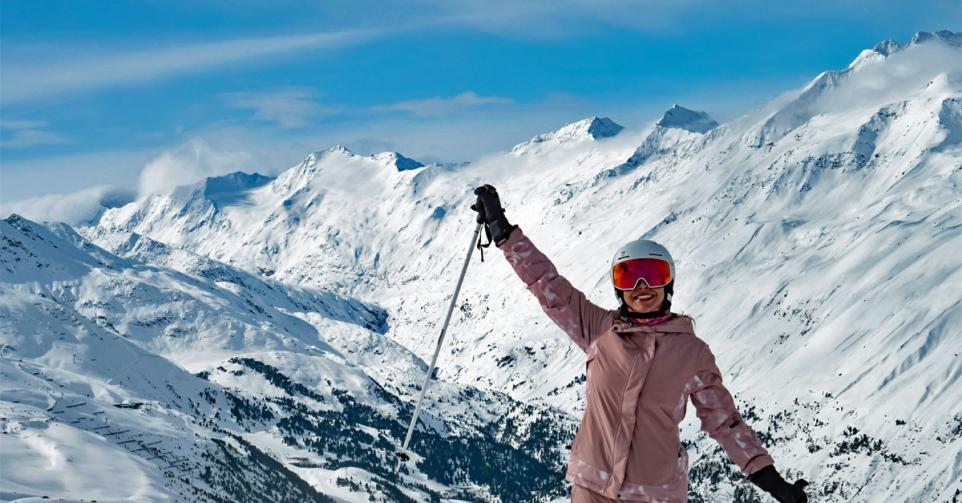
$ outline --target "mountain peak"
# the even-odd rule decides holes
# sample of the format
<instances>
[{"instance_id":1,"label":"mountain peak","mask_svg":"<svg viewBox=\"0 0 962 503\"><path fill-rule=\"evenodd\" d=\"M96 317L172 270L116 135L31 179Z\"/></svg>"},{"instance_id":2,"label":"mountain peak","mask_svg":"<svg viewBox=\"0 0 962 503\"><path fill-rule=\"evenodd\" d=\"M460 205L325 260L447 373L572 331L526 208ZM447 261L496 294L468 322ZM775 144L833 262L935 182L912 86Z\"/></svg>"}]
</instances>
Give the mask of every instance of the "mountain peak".
<instances>
[{"instance_id":1,"label":"mountain peak","mask_svg":"<svg viewBox=\"0 0 962 503\"><path fill-rule=\"evenodd\" d=\"M23 217L17 213L11 213L8 217L2 220L10 225L18 229L26 227L31 221Z\"/></svg>"},{"instance_id":2,"label":"mountain peak","mask_svg":"<svg viewBox=\"0 0 962 503\"><path fill-rule=\"evenodd\" d=\"M623 126L616 123L609 118L595 116L565 125L556 131L541 134L527 141L517 145L512 149L512 153L519 155L527 153L532 149L542 144L554 144L558 145L573 144L591 140L613 137L623 130Z\"/></svg>"},{"instance_id":3,"label":"mountain peak","mask_svg":"<svg viewBox=\"0 0 962 503\"><path fill-rule=\"evenodd\" d=\"M711 118L707 113L688 109L674 103L673 107L666 111L657 123L659 127L681 129L696 133L704 133L718 126L718 122Z\"/></svg>"},{"instance_id":4,"label":"mountain peak","mask_svg":"<svg viewBox=\"0 0 962 503\"><path fill-rule=\"evenodd\" d=\"M878 43L871 51L873 51L884 56L887 56L896 51L900 49L900 44L896 41L892 39L888 39Z\"/></svg>"},{"instance_id":5,"label":"mountain peak","mask_svg":"<svg viewBox=\"0 0 962 503\"><path fill-rule=\"evenodd\" d=\"M419 161L409 158L397 152L382 152L371 156L375 160L384 163L395 168L399 171L411 170L420 168L426 166Z\"/></svg>"},{"instance_id":6,"label":"mountain peak","mask_svg":"<svg viewBox=\"0 0 962 503\"><path fill-rule=\"evenodd\" d=\"M238 171L225 175L206 178L203 183L203 195L208 200L218 209L224 206L244 202L247 197L249 191L270 183L275 178L257 173L250 174Z\"/></svg>"},{"instance_id":7,"label":"mountain peak","mask_svg":"<svg viewBox=\"0 0 962 503\"><path fill-rule=\"evenodd\" d=\"M250 174L239 171L223 175L207 177L197 182L176 187L171 194L173 198L187 204L197 204L204 205L211 203L216 211L225 206L246 202L250 191L270 183L275 178L257 173Z\"/></svg>"},{"instance_id":8,"label":"mountain peak","mask_svg":"<svg viewBox=\"0 0 962 503\"><path fill-rule=\"evenodd\" d=\"M330 148L325 153L332 153L339 154L347 156L354 156L355 154L350 150L346 147L340 144Z\"/></svg>"},{"instance_id":9,"label":"mountain peak","mask_svg":"<svg viewBox=\"0 0 962 503\"><path fill-rule=\"evenodd\" d=\"M310 165L315 163L322 158L332 154L350 157L356 156L353 152L346 147L340 144L334 146L323 151L317 151L310 153L302 163L302 165Z\"/></svg>"},{"instance_id":10,"label":"mountain peak","mask_svg":"<svg viewBox=\"0 0 962 503\"><path fill-rule=\"evenodd\" d=\"M605 117L600 118L596 116L573 124L574 125L583 125L586 134L596 139L611 137L616 136L624 127L616 123L609 118Z\"/></svg>"},{"instance_id":11,"label":"mountain peak","mask_svg":"<svg viewBox=\"0 0 962 503\"><path fill-rule=\"evenodd\" d=\"M893 54L915 45L928 44L935 42L940 42L950 47L958 48L962 48L962 32L954 32L947 30L943 30L935 32L917 32L909 42L901 44L894 40L890 39L879 42L874 48L863 50L852 62L848 68L856 68L867 62L881 60L883 60Z\"/></svg>"},{"instance_id":12,"label":"mountain peak","mask_svg":"<svg viewBox=\"0 0 962 503\"><path fill-rule=\"evenodd\" d=\"M939 41L953 47L959 48L962 47L962 32L954 32L947 30L942 30L935 32L917 32L913 37L910 44L914 44L927 43L931 41Z\"/></svg>"},{"instance_id":13,"label":"mountain peak","mask_svg":"<svg viewBox=\"0 0 962 503\"><path fill-rule=\"evenodd\" d=\"M252 173L247 173L240 171L236 171L224 175L207 177L203 181L206 191L215 191L227 189L239 189L254 188L268 183L273 178L256 172Z\"/></svg>"}]
</instances>

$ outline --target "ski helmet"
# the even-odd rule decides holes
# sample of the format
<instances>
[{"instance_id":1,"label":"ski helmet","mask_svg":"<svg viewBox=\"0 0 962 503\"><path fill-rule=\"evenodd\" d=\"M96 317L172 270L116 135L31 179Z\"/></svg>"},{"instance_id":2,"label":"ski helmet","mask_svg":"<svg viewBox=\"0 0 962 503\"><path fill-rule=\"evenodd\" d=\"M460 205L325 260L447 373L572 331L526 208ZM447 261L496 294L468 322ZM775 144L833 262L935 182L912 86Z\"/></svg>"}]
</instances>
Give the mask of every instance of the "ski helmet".
<instances>
[{"instance_id":1,"label":"ski helmet","mask_svg":"<svg viewBox=\"0 0 962 503\"><path fill-rule=\"evenodd\" d=\"M667 312L670 307L673 290L675 271L674 261L667 249L662 245L652 240L638 239L625 244L618 249L613 256L609 270L609 275L611 279L615 294L620 303L625 304L620 288L614 287L615 283L614 269L616 265L637 259L654 259L667 263L669 271L669 281L665 286L665 299L660 311Z\"/></svg>"}]
</instances>

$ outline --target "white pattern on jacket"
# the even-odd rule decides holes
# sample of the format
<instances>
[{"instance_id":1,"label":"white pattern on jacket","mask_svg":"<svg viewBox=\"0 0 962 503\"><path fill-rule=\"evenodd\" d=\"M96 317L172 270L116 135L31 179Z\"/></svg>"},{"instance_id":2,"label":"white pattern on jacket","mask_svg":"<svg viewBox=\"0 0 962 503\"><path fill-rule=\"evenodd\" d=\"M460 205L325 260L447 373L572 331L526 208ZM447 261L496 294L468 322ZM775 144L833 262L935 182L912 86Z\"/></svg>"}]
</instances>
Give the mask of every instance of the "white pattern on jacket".
<instances>
[{"instance_id":1,"label":"white pattern on jacket","mask_svg":"<svg viewBox=\"0 0 962 503\"><path fill-rule=\"evenodd\" d=\"M517 226L500 247L517 274L539 301L544 311L586 354L587 387L585 412L573 445L566 478L573 483L612 499L651 502L687 502L688 456L680 443L678 426L684 418L689 397L695 406L702 429L718 442L746 476L773 463L773 459L738 412L707 344L695 335L691 318L674 314L642 323L636 323L621 317L617 311L604 309L588 301L583 293L572 286Z\"/></svg>"}]
</instances>

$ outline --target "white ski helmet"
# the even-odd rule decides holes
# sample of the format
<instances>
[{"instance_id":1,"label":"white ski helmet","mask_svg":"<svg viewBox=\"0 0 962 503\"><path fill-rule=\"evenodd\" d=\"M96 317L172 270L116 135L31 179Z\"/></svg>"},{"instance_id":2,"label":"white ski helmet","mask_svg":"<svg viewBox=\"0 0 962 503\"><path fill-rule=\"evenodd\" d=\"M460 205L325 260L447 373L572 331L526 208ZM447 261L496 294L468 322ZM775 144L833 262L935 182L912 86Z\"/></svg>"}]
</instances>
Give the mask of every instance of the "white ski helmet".
<instances>
[{"instance_id":1,"label":"white ski helmet","mask_svg":"<svg viewBox=\"0 0 962 503\"><path fill-rule=\"evenodd\" d=\"M613 255L609 269L609 277L614 285L613 271L614 267L619 263L629 260L641 258L657 259L668 263L671 277L671 281L666 287L666 302L670 303L673 292L673 286L675 275L675 267L673 259L667 249L663 245L651 240L639 239L627 243L620 247ZM624 302L619 289L615 288L614 291L619 302Z\"/></svg>"}]
</instances>

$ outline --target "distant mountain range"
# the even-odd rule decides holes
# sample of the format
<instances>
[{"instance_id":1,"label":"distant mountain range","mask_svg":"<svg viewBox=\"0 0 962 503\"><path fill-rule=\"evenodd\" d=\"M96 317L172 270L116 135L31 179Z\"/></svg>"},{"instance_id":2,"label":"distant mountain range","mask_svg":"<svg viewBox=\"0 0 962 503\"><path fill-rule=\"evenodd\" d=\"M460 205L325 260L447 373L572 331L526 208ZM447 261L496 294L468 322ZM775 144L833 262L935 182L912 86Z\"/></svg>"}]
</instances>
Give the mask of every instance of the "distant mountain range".
<instances>
[{"instance_id":1,"label":"distant mountain range","mask_svg":"<svg viewBox=\"0 0 962 503\"><path fill-rule=\"evenodd\" d=\"M499 188L508 218L522 228L571 282L601 306L616 307L607 274L610 255L621 243L644 236L665 243L677 260L676 309L695 316L697 334L709 343L746 419L756 429L786 478L804 476L816 501L962 501L962 396L956 391L962 371L962 72L962 33L919 33L908 43L885 42L861 53L845 70L824 72L804 88L752 113L721 125L707 114L675 105L648 128L624 128L609 118L589 117L474 162L451 166L420 163L394 151L365 157L340 146L315 153L276 177L237 172L105 209L91 225L39 224L15 215L0 222L0 446L4 459L0 499L39 498L204 501L566 501L563 469L584 402L584 355L549 321L494 247L471 264L412 449L416 456L397 477L391 470L473 228L472 188L487 182ZM690 501L757 501L756 492L689 414L681 434L690 455Z\"/></svg>"}]
</instances>

